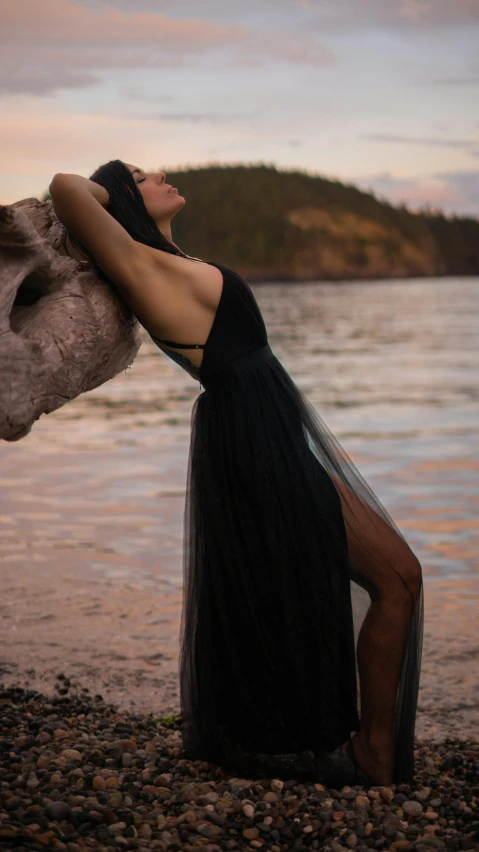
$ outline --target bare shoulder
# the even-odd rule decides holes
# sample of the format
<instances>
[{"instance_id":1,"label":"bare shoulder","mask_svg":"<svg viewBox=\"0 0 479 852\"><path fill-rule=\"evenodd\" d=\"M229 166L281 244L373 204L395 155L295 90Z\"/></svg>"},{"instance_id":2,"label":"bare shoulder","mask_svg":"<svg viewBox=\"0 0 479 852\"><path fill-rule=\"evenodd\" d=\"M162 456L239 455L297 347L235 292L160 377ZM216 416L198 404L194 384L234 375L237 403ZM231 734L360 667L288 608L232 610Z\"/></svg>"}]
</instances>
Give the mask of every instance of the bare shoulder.
<instances>
[{"instance_id":1,"label":"bare shoulder","mask_svg":"<svg viewBox=\"0 0 479 852\"><path fill-rule=\"evenodd\" d=\"M126 302L151 335L171 339L187 339L191 336L202 339L211 324L211 319L217 309L223 286L223 276L220 269L211 264L161 251L139 243L139 261L133 277L123 283L122 294Z\"/></svg>"},{"instance_id":2,"label":"bare shoulder","mask_svg":"<svg viewBox=\"0 0 479 852\"><path fill-rule=\"evenodd\" d=\"M151 270L151 274L155 280L158 274L168 287L181 296L192 297L207 307L214 308L221 293L223 278L221 271L215 266L198 258L186 258L146 246L141 246L144 250L145 258Z\"/></svg>"}]
</instances>

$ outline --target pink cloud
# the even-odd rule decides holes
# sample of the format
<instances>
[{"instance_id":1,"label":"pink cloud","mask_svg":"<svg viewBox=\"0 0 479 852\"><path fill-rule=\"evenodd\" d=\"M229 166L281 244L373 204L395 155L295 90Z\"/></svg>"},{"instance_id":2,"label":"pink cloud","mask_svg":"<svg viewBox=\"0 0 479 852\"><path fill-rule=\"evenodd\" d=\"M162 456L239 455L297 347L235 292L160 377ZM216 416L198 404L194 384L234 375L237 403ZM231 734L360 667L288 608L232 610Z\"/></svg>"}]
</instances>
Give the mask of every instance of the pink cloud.
<instances>
[{"instance_id":1,"label":"pink cloud","mask_svg":"<svg viewBox=\"0 0 479 852\"><path fill-rule=\"evenodd\" d=\"M389 146L393 145L421 147L429 148L433 147L449 149L456 149L464 152L475 158L479 158L479 137L469 138L450 138L442 136L407 136L399 134L373 132L366 133L358 134L358 138L373 142L385 143Z\"/></svg>"},{"instance_id":2,"label":"pink cloud","mask_svg":"<svg viewBox=\"0 0 479 852\"><path fill-rule=\"evenodd\" d=\"M237 19L241 16L246 21L256 15L273 20L280 15L291 20L295 15L298 22L303 21L306 28L317 19L323 30L344 29L360 29L378 26L392 30L398 28L417 29L423 27L443 27L479 23L479 8L477 0L260 0L241 0L241 4L218 0L189 0L160 0L134 0L137 10L170 12L173 6L175 17L197 15L200 7L202 18L213 18L217 20ZM115 7L126 10L131 8L133 0L114 0ZM83 0L83 4L95 9L100 0Z\"/></svg>"},{"instance_id":3,"label":"pink cloud","mask_svg":"<svg viewBox=\"0 0 479 852\"><path fill-rule=\"evenodd\" d=\"M469 215L477 218L479 214L479 172L457 171L455 172L440 172L424 178L396 178L389 172L383 172L367 177L362 176L352 181L357 185L368 191L372 190L378 198L384 199L395 205L404 203L412 209L419 209L427 205L451 213L459 215Z\"/></svg>"},{"instance_id":4,"label":"pink cloud","mask_svg":"<svg viewBox=\"0 0 479 852\"><path fill-rule=\"evenodd\" d=\"M174 67L193 64L198 58L215 56L220 65L260 65L270 60L323 66L334 61L332 53L320 45L311 36L271 29L265 31L246 26L220 24L196 18L174 18L154 12L125 12L112 7L105 10L92 10L70 0L25 0L20 3L0 0L0 18L2 22L0 66L0 92L42 94L61 88L93 85L99 79L97 73L100 69Z\"/></svg>"},{"instance_id":5,"label":"pink cloud","mask_svg":"<svg viewBox=\"0 0 479 852\"><path fill-rule=\"evenodd\" d=\"M479 24L479 5L476 0L360 0L332 0L328 3L318 2L318 0L296 0L297 4L307 10L310 14L308 26L314 26L315 22L326 30L339 29L351 30L376 27L390 30L401 29L409 29L416 30L421 28L459 26Z\"/></svg>"}]
</instances>

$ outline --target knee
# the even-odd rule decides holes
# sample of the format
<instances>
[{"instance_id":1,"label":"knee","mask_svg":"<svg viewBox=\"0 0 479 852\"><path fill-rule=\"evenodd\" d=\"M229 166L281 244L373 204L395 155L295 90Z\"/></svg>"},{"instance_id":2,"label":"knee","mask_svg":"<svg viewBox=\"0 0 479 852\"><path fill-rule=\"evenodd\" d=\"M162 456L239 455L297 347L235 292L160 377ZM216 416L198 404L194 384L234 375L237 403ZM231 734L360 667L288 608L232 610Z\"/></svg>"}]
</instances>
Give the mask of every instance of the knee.
<instances>
[{"instance_id":1,"label":"knee","mask_svg":"<svg viewBox=\"0 0 479 852\"><path fill-rule=\"evenodd\" d=\"M395 596L399 598L407 599L415 604L420 596L422 585L422 568L419 561L413 552L409 550L404 556L400 563L393 566L395 571L395 581L392 583Z\"/></svg>"},{"instance_id":2,"label":"knee","mask_svg":"<svg viewBox=\"0 0 479 852\"><path fill-rule=\"evenodd\" d=\"M405 582L415 601L418 599L421 592L423 583L422 576L422 568L421 564L413 552L411 550L404 568L404 576Z\"/></svg>"}]
</instances>

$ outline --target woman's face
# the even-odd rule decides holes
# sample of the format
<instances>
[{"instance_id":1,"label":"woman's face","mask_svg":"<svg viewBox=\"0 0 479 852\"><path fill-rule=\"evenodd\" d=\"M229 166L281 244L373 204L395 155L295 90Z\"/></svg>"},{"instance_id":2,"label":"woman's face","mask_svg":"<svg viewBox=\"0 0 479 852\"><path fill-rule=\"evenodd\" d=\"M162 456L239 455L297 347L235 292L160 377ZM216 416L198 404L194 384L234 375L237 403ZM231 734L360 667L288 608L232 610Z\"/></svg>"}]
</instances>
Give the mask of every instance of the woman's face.
<instances>
[{"instance_id":1,"label":"woman's face","mask_svg":"<svg viewBox=\"0 0 479 852\"><path fill-rule=\"evenodd\" d=\"M165 172L146 172L140 168L130 164L125 163L137 185L142 196L146 208L148 212L157 222L171 219L186 203L184 197L180 195L177 189L170 184L166 182L166 176Z\"/></svg>"}]
</instances>

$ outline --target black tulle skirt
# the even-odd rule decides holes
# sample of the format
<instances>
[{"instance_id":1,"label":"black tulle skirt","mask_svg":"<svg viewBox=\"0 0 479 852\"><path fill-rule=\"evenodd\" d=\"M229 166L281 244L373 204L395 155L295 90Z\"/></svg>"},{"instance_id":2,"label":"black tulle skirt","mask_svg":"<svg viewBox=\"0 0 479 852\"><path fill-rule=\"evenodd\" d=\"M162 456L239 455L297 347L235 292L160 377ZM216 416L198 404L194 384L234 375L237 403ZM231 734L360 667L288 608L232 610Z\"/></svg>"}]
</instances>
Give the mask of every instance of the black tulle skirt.
<instances>
[{"instance_id":1,"label":"black tulle skirt","mask_svg":"<svg viewBox=\"0 0 479 852\"><path fill-rule=\"evenodd\" d=\"M384 584L385 571L393 578L401 573L401 561L409 550L401 533L331 432L271 351L267 346L211 377L194 403L185 513L184 548L184 593L180 637L180 692L184 755L227 766L236 749L262 757L268 767L274 757L278 777L315 777L314 754L333 750L359 728L360 707L356 644L369 603L377 565ZM414 732L420 668L423 614L422 588L411 592L411 616L396 701L394 781L407 781L412 779ZM364 579L354 557L356 543L371 554L370 565L363 559ZM367 522L358 523L358 505L369 507ZM346 485L340 500L338 485Z\"/></svg>"}]
</instances>

